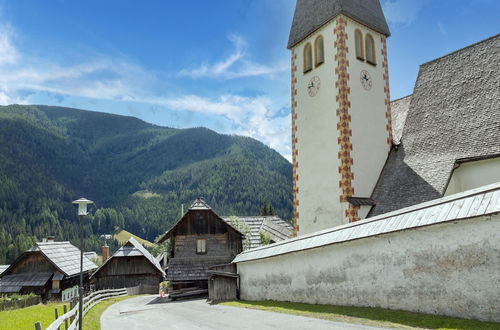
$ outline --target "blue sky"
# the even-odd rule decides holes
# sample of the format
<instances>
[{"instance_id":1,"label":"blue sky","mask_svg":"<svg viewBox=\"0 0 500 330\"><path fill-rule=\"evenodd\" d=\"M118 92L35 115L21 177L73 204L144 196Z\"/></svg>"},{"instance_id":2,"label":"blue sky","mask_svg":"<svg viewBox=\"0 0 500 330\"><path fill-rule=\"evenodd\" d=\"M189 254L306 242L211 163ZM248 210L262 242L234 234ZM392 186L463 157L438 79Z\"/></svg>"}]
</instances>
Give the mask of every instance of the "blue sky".
<instances>
[{"instance_id":1,"label":"blue sky","mask_svg":"<svg viewBox=\"0 0 500 330\"><path fill-rule=\"evenodd\" d=\"M178 128L205 126L222 133L251 136L265 143L290 159L290 55L286 45L295 4L295 0L185 0L181 1L83 0L0 0L0 104L50 104L134 116L155 124ZM381 0L392 34L388 41L391 95L393 99L411 94L420 64L496 34L500 32L500 0Z\"/></svg>"}]
</instances>

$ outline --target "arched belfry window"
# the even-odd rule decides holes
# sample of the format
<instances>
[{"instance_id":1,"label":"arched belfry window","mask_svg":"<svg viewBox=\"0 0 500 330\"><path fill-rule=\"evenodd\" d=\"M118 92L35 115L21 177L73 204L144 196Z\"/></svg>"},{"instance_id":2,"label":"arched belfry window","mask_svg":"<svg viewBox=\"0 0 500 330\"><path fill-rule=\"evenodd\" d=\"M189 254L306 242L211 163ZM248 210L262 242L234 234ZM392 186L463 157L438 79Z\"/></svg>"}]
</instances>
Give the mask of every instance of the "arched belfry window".
<instances>
[{"instance_id":1,"label":"arched belfry window","mask_svg":"<svg viewBox=\"0 0 500 330\"><path fill-rule=\"evenodd\" d=\"M318 36L315 41L315 66L317 66L323 63L324 63L324 43L323 38L322 36Z\"/></svg>"},{"instance_id":2,"label":"arched belfry window","mask_svg":"<svg viewBox=\"0 0 500 330\"><path fill-rule=\"evenodd\" d=\"M307 43L304 48L303 60L304 62L303 64L304 68L303 72L305 73L312 70L312 48L310 43Z\"/></svg>"},{"instance_id":3,"label":"arched belfry window","mask_svg":"<svg viewBox=\"0 0 500 330\"><path fill-rule=\"evenodd\" d=\"M355 33L355 43L356 57L359 59L364 61L365 57L364 58L363 41L363 36L360 30L356 28Z\"/></svg>"},{"instance_id":4,"label":"arched belfry window","mask_svg":"<svg viewBox=\"0 0 500 330\"><path fill-rule=\"evenodd\" d=\"M367 34L365 38L366 59L367 62L371 64L376 64L375 47L375 43L373 37L369 34Z\"/></svg>"}]
</instances>

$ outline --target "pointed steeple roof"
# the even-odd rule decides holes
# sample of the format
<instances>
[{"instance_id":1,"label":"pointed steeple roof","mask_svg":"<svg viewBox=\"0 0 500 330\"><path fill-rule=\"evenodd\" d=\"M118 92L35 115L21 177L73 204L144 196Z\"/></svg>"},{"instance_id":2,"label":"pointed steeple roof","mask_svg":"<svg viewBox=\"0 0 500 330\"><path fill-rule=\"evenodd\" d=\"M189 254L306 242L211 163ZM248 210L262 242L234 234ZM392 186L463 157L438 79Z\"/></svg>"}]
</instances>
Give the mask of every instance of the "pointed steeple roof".
<instances>
[{"instance_id":1,"label":"pointed steeple roof","mask_svg":"<svg viewBox=\"0 0 500 330\"><path fill-rule=\"evenodd\" d=\"M384 15L379 0L297 0L295 12L288 42L288 48L290 49L305 38L329 21L338 15L343 14L389 37L390 32Z\"/></svg>"}]
</instances>

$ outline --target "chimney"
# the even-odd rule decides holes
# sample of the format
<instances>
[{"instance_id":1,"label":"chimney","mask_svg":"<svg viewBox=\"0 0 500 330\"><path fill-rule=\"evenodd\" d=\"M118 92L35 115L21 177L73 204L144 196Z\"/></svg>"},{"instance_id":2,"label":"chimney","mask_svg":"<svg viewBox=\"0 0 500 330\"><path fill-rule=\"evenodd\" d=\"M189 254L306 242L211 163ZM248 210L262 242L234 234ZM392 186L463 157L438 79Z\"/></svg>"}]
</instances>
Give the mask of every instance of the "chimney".
<instances>
[{"instance_id":1,"label":"chimney","mask_svg":"<svg viewBox=\"0 0 500 330\"><path fill-rule=\"evenodd\" d=\"M103 246L102 247L102 262L104 263L109 257L109 246L105 245Z\"/></svg>"},{"instance_id":2,"label":"chimney","mask_svg":"<svg viewBox=\"0 0 500 330\"><path fill-rule=\"evenodd\" d=\"M54 243L55 241L55 237L53 236L47 236L46 241L48 243Z\"/></svg>"}]
</instances>

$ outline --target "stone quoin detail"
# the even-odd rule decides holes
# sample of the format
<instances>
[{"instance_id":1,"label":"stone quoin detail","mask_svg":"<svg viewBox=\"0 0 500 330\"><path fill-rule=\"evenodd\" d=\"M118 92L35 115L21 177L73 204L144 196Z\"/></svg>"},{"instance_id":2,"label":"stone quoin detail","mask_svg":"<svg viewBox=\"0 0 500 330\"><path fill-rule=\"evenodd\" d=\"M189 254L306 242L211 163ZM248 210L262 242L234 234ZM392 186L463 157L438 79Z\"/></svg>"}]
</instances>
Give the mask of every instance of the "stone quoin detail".
<instances>
[{"instance_id":1,"label":"stone quoin detail","mask_svg":"<svg viewBox=\"0 0 500 330\"><path fill-rule=\"evenodd\" d=\"M293 191L293 236L297 236L299 228L298 221L298 207L299 203L298 198L298 176L297 171L298 167L297 152L297 107L297 102L296 98L297 92L297 78L296 74L297 70L297 65L296 61L297 57L295 51L292 51L291 66L291 113L292 129L292 161Z\"/></svg>"},{"instance_id":2,"label":"stone quoin detail","mask_svg":"<svg viewBox=\"0 0 500 330\"><path fill-rule=\"evenodd\" d=\"M340 163L338 170L341 175L339 186L342 191L340 198L340 202L347 202L347 198L354 195L354 189L352 183L354 176L352 169L353 161L351 153L353 147L350 138L352 135L352 131L350 127L351 117L349 113L350 103L349 99L350 89L348 86L349 78L347 71L349 64L347 57L348 48L345 43L348 37L346 31L347 20L341 16L337 21L334 33L336 37L335 46L337 53L335 57L337 64L335 71L337 78L336 87L338 90L337 101L339 106L336 113L339 120L337 125L337 129L339 133L338 142L340 149L338 156ZM349 204L345 213L350 223L359 220L358 213L359 207Z\"/></svg>"},{"instance_id":3,"label":"stone quoin detail","mask_svg":"<svg viewBox=\"0 0 500 330\"><path fill-rule=\"evenodd\" d=\"M382 49L381 52L383 60L384 78L385 84L384 91L386 95L385 103L387 107L386 113L387 123L386 127L388 134L387 142L390 146L393 142L392 129L391 102L390 95L389 81L388 66L387 53L386 36L382 35L381 36Z\"/></svg>"}]
</instances>

